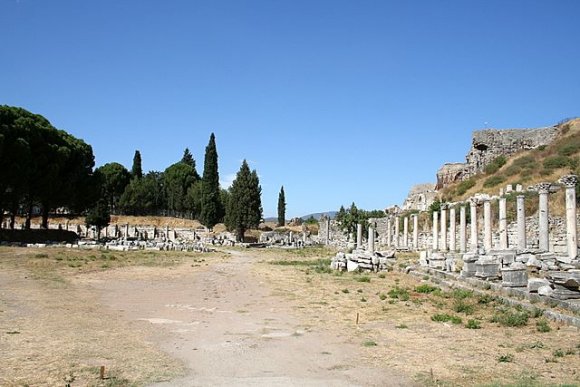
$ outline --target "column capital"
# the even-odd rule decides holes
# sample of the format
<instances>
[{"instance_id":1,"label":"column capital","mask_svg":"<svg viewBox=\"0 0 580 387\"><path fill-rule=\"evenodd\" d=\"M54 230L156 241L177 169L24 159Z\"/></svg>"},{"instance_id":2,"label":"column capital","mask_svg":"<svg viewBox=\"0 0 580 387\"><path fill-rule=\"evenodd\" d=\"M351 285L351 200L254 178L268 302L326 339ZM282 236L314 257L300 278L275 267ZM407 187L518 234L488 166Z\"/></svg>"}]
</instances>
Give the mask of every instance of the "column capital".
<instances>
[{"instance_id":1,"label":"column capital","mask_svg":"<svg viewBox=\"0 0 580 387\"><path fill-rule=\"evenodd\" d=\"M515 198L520 199L522 200L525 199L525 195L517 195L518 196Z\"/></svg>"},{"instance_id":2,"label":"column capital","mask_svg":"<svg viewBox=\"0 0 580 387\"><path fill-rule=\"evenodd\" d=\"M469 203L471 207L474 207L478 205L479 201L479 199L474 197L470 198L469 199Z\"/></svg>"},{"instance_id":3,"label":"column capital","mask_svg":"<svg viewBox=\"0 0 580 387\"><path fill-rule=\"evenodd\" d=\"M441 203L440 205L440 209L443 210L447 210L449 207L450 206L446 203Z\"/></svg>"},{"instance_id":4,"label":"column capital","mask_svg":"<svg viewBox=\"0 0 580 387\"><path fill-rule=\"evenodd\" d=\"M575 188L576 184L577 184L578 178L576 175L565 175L559 179L559 182L565 186L567 188Z\"/></svg>"},{"instance_id":5,"label":"column capital","mask_svg":"<svg viewBox=\"0 0 580 387\"><path fill-rule=\"evenodd\" d=\"M551 183L547 182L542 182L537 185L539 194L548 194L551 186Z\"/></svg>"}]
</instances>

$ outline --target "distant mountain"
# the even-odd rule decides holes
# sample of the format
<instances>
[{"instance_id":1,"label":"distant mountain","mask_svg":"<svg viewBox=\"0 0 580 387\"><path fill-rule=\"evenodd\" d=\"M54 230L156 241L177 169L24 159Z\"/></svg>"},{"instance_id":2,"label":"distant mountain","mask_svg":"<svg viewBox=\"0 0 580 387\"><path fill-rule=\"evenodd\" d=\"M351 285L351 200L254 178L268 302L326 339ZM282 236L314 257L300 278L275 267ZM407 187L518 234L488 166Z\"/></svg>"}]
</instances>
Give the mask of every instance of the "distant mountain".
<instances>
[{"instance_id":1,"label":"distant mountain","mask_svg":"<svg viewBox=\"0 0 580 387\"><path fill-rule=\"evenodd\" d=\"M336 217L337 211L329 211L327 212L315 213L306 215L301 217L301 219L306 220L310 218L310 217L314 217L317 220L321 220L319 219L323 216L327 216L333 219Z\"/></svg>"}]
</instances>

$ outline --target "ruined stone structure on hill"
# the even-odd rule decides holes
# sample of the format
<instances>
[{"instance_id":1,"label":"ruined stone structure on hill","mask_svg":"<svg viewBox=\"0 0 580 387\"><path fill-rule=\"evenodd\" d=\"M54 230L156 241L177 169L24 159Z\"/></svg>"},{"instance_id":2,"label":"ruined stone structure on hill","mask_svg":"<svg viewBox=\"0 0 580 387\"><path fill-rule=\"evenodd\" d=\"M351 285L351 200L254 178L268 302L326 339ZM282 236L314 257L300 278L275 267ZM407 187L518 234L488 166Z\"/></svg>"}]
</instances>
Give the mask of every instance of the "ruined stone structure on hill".
<instances>
[{"instance_id":1,"label":"ruined stone structure on hill","mask_svg":"<svg viewBox=\"0 0 580 387\"><path fill-rule=\"evenodd\" d=\"M437 192L435 189L435 184L431 183L426 183L413 186L409 192L408 196L404 202L402 208L403 211L415 210L422 211L426 211L429 207L435 200L437 196Z\"/></svg>"},{"instance_id":2,"label":"ruined stone structure on hill","mask_svg":"<svg viewBox=\"0 0 580 387\"><path fill-rule=\"evenodd\" d=\"M436 189L439 190L450 184L467 179L476 174L484 171L486 166L499 156L510 156L520 151L533 149L551 143L557 136L559 128L555 127L538 128L534 129L515 129L501 130L489 129L474 131L473 135L471 148L466 156L466 163L447 163L442 166L437 173L437 182Z\"/></svg>"}]
</instances>

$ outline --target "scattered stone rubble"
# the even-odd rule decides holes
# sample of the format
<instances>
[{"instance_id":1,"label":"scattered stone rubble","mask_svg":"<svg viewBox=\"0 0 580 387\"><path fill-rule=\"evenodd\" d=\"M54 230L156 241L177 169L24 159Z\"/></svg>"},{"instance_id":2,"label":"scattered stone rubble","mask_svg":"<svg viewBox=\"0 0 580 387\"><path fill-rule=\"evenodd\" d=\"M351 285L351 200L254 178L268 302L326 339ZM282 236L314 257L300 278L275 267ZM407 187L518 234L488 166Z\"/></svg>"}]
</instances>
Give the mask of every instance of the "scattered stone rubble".
<instances>
[{"instance_id":1,"label":"scattered stone rubble","mask_svg":"<svg viewBox=\"0 0 580 387\"><path fill-rule=\"evenodd\" d=\"M355 250L351 253L338 252L332 260L330 265L331 269L336 270L352 272L355 271L370 271L374 272L391 270L396 262L395 251L377 252L371 252L364 250Z\"/></svg>"}]
</instances>

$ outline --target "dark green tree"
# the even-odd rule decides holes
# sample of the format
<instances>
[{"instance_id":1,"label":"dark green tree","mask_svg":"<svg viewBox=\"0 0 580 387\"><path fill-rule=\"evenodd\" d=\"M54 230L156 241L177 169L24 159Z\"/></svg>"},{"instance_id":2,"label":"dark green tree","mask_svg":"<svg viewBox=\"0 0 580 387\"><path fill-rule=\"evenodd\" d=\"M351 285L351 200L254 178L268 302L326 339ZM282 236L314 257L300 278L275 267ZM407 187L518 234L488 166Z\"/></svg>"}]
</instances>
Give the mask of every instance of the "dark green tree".
<instances>
[{"instance_id":1,"label":"dark green tree","mask_svg":"<svg viewBox=\"0 0 580 387\"><path fill-rule=\"evenodd\" d=\"M183 156L181 162L182 162L189 165L193 168L195 168L195 161L192 154L189 149L190 148L185 148Z\"/></svg>"},{"instance_id":2,"label":"dark green tree","mask_svg":"<svg viewBox=\"0 0 580 387\"><path fill-rule=\"evenodd\" d=\"M132 179L119 199L119 207L125 215L157 215L165 206L165 195L163 187L163 175L158 172L151 171L145 175L142 179Z\"/></svg>"},{"instance_id":3,"label":"dark green tree","mask_svg":"<svg viewBox=\"0 0 580 387\"><path fill-rule=\"evenodd\" d=\"M138 179L142 178L143 174L142 169L142 162L141 155L139 150L136 150L134 155L132 168L131 170L131 174L133 178L138 178Z\"/></svg>"},{"instance_id":4,"label":"dark green tree","mask_svg":"<svg viewBox=\"0 0 580 387\"><path fill-rule=\"evenodd\" d=\"M218 156L215 141L214 133L211 133L208 145L206 147L205 151L204 168L202 180L201 205L201 213L199 219L202 224L211 229L219 222L222 217L222 209L220 197L219 175L218 168Z\"/></svg>"},{"instance_id":5,"label":"dark green tree","mask_svg":"<svg viewBox=\"0 0 580 387\"><path fill-rule=\"evenodd\" d=\"M170 215L183 217L187 215L191 217L193 208L188 207L188 202L186 199L187 192L192 184L199 180L198 176L193 168L189 165L182 162L178 162L167 168L164 172L164 185L167 203L167 208Z\"/></svg>"},{"instance_id":6,"label":"dark green tree","mask_svg":"<svg viewBox=\"0 0 580 387\"><path fill-rule=\"evenodd\" d=\"M237 239L243 241L246 230L258 227L262 218L261 189L258 176L255 170L251 172L245 159L230 189L230 196L225 218L226 225L229 230L236 232Z\"/></svg>"},{"instance_id":7,"label":"dark green tree","mask_svg":"<svg viewBox=\"0 0 580 387\"><path fill-rule=\"evenodd\" d=\"M112 163L108 163L96 169L94 173L100 176L102 187L102 194L109 206L110 213L116 213L119 200L125 189L131 180L131 174L125 167L118 163L114 162Z\"/></svg>"},{"instance_id":8,"label":"dark green tree","mask_svg":"<svg viewBox=\"0 0 580 387\"><path fill-rule=\"evenodd\" d=\"M95 226L97 230L97 240L100 240L100 235L102 228L109 226L110 220L109 205L105 199L101 199L97 201L96 206L89 210L85 218L85 223L89 226Z\"/></svg>"},{"instance_id":9,"label":"dark green tree","mask_svg":"<svg viewBox=\"0 0 580 387\"><path fill-rule=\"evenodd\" d=\"M278 226L281 227L285 225L285 221L286 205L284 188L282 185L280 192L279 191L278 204L277 210L278 214Z\"/></svg>"}]
</instances>

